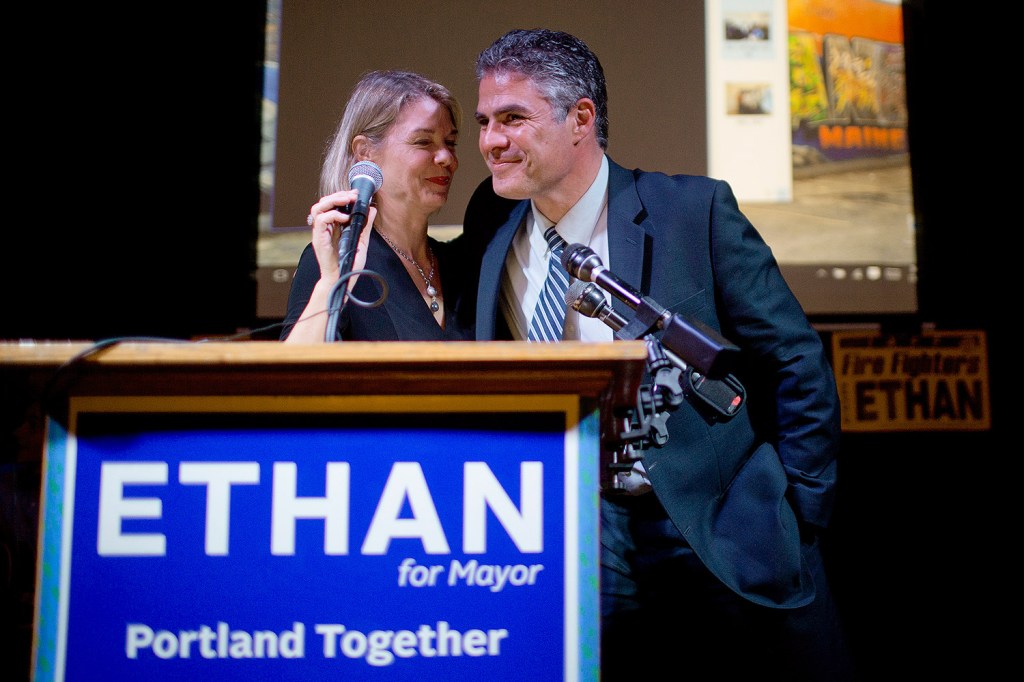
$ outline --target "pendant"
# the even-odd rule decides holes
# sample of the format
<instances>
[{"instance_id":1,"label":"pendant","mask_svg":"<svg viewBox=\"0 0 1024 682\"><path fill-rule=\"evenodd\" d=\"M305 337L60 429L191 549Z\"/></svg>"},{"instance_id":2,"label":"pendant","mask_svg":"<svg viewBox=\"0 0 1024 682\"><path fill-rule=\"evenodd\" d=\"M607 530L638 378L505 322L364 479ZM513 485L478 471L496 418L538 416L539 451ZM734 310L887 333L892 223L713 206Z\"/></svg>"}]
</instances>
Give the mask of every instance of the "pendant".
<instances>
[{"instance_id":1,"label":"pendant","mask_svg":"<svg viewBox=\"0 0 1024 682\"><path fill-rule=\"evenodd\" d=\"M433 312L437 312L439 309L439 305L436 300L434 300L430 303L430 307Z\"/></svg>"},{"instance_id":2,"label":"pendant","mask_svg":"<svg viewBox=\"0 0 1024 682\"><path fill-rule=\"evenodd\" d=\"M437 293L436 289L433 285L428 285L426 289L426 292L428 296L432 297L436 297Z\"/></svg>"}]
</instances>

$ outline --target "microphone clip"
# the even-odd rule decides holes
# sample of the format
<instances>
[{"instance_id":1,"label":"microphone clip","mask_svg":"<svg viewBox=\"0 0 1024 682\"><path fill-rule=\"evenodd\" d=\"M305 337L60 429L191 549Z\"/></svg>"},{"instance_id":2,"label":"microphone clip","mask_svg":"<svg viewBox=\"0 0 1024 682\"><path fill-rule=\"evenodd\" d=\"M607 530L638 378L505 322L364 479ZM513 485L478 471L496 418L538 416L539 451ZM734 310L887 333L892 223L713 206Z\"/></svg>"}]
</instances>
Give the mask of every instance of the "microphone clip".
<instances>
[{"instance_id":1,"label":"microphone clip","mask_svg":"<svg viewBox=\"0 0 1024 682\"><path fill-rule=\"evenodd\" d=\"M614 336L620 340L634 340L643 338L650 334L660 327L664 319L665 310L644 295L640 300L635 309L635 315L621 328L615 332Z\"/></svg>"},{"instance_id":2,"label":"microphone clip","mask_svg":"<svg viewBox=\"0 0 1024 682\"><path fill-rule=\"evenodd\" d=\"M740 411L746 400L745 390L740 381L730 374L717 379L712 379L669 354L652 333L644 337L648 353L647 368L653 382L642 385L638 390L636 407L631 411L629 429L617 435L621 442L637 446L641 451L646 444L660 449L669 439L667 421L671 414L686 402L709 424L728 421Z\"/></svg>"}]
</instances>

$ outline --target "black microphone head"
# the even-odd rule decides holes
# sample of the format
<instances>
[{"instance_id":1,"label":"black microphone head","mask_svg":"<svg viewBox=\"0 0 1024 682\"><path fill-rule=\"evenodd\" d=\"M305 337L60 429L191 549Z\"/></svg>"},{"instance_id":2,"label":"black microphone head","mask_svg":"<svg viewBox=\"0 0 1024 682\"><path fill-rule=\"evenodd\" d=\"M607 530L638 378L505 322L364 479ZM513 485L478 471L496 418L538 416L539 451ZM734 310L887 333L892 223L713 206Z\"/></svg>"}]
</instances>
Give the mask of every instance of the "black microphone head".
<instances>
[{"instance_id":1,"label":"black microphone head","mask_svg":"<svg viewBox=\"0 0 1024 682\"><path fill-rule=\"evenodd\" d=\"M574 279L566 291L565 300L567 306L588 317L598 317L602 309L606 304L603 294L597 285L580 279Z\"/></svg>"},{"instance_id":2,"label":"black microphone head","mask_svg":"<svg viewBox=\"0 0 1024 682\"><path fill-rule=\"evenodd\" d=\"M597 284L578 279L574 279L568 288L565 297L566 304L574 310L587 317L599 319L616 332L626 325L626 320L617 314L608 303L602 290Z\"/></svg>"},{"instance_id":3,"label":"black microphone head","mask_svg":"<svg viewBox=\"0 0 1024 682\"><path fill-rule=\"evenodd\" d=\"M592 249L585 245L576 242L564 248L561 258L562 265L570 275L584 281L593 281L592 274L594 268L602 265L600 258Z\"/></svg>"},{"instance_id":4,"label":"black microphone head","mask_svg":"<svg viewBox=\"0 0 1024 682\"><path fill-rule=\"evenodd\" d=\"M383 174L381 168L373 162L364 160L358 162L352 166L348 174L349 187L355 188L360 177L368 178L373 184L373 193L379 191L383 183Z\"/></svg>"}]
</instances>

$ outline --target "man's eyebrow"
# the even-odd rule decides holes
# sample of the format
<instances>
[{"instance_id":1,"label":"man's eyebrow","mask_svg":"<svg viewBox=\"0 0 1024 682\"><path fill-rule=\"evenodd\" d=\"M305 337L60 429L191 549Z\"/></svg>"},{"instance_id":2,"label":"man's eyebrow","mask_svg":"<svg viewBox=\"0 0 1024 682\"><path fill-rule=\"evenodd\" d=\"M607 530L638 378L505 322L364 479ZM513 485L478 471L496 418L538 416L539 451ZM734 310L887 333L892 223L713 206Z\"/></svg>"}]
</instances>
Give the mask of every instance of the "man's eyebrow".
<instances>
[{"instance_id":1,"label":"man's eyebrow","mask_svg":"<svg viewBox=\"0 0 1024 682\"><path fill-rule=\"evenodd\" d=\"M494 111L491 117L494 117L513 112L520 112L525 111L526 107L525 105L518 103L509 103L498 108ZM474 114L476 119L487 118L489 117L478 111Z\"/></svg>"}]
</instances>

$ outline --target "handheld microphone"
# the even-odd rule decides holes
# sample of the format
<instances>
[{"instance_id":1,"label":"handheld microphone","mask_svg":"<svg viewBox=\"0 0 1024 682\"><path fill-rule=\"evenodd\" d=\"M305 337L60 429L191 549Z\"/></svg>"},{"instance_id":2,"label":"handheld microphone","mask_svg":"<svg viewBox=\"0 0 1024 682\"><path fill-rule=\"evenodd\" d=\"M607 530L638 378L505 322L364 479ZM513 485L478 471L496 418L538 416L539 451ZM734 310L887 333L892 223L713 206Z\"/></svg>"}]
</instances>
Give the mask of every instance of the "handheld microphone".
<instances>
[{"instance_id":1,"label":"handheld microphone","mask_svg":"<svg viewBox=\"0 0 1024 682\"><path fill-rule=\"evenodd\" d=\"M669 311L635 289L612 273L593 250L582 244L574 243L563 250L561 261L567 272L578 280L595 283L636 310L635 318L614 332L617 338L628 340L643 338L657 328L663 331L661 342L668 349L679 355L686 363L709 377L718 378L725 375L734 355L738 354L739 348L726 339L713 329L697 320L685 320Z\"/></svg>"},{"instance_id":2,"label":"handheld microphone","mask_svg":"<svg viewBox=\"0 0 1024 682\"><path fill-rule=\"evenodd\" d=\"M383 176L381 168L375 163L368 161L360 161L353 165L348 174L348 181L351 188L357 190L358 194L356 201L349 208L350 220L343 230L339 240L340 274L344 276L350 272L354 258L356 245L367 220L372 197L381 187L383 183Z\"/></svg>"},{"instance_id":3,"label":"handheld microphone","mask_svg":"<svg viewBox=\"0 0 1024 682\"><path fill-rule=\"evenodd\" d=\"M383 176L381 168L375 163L368 161L360 161L353 165L348 174L348 181L350 188L358 190L358 195L351 211L351 219L349 225L356 227L357 232L361 230L368 216L370 202L374 194L379 191L383 183Z\"/></svg>"}]
</instances>

